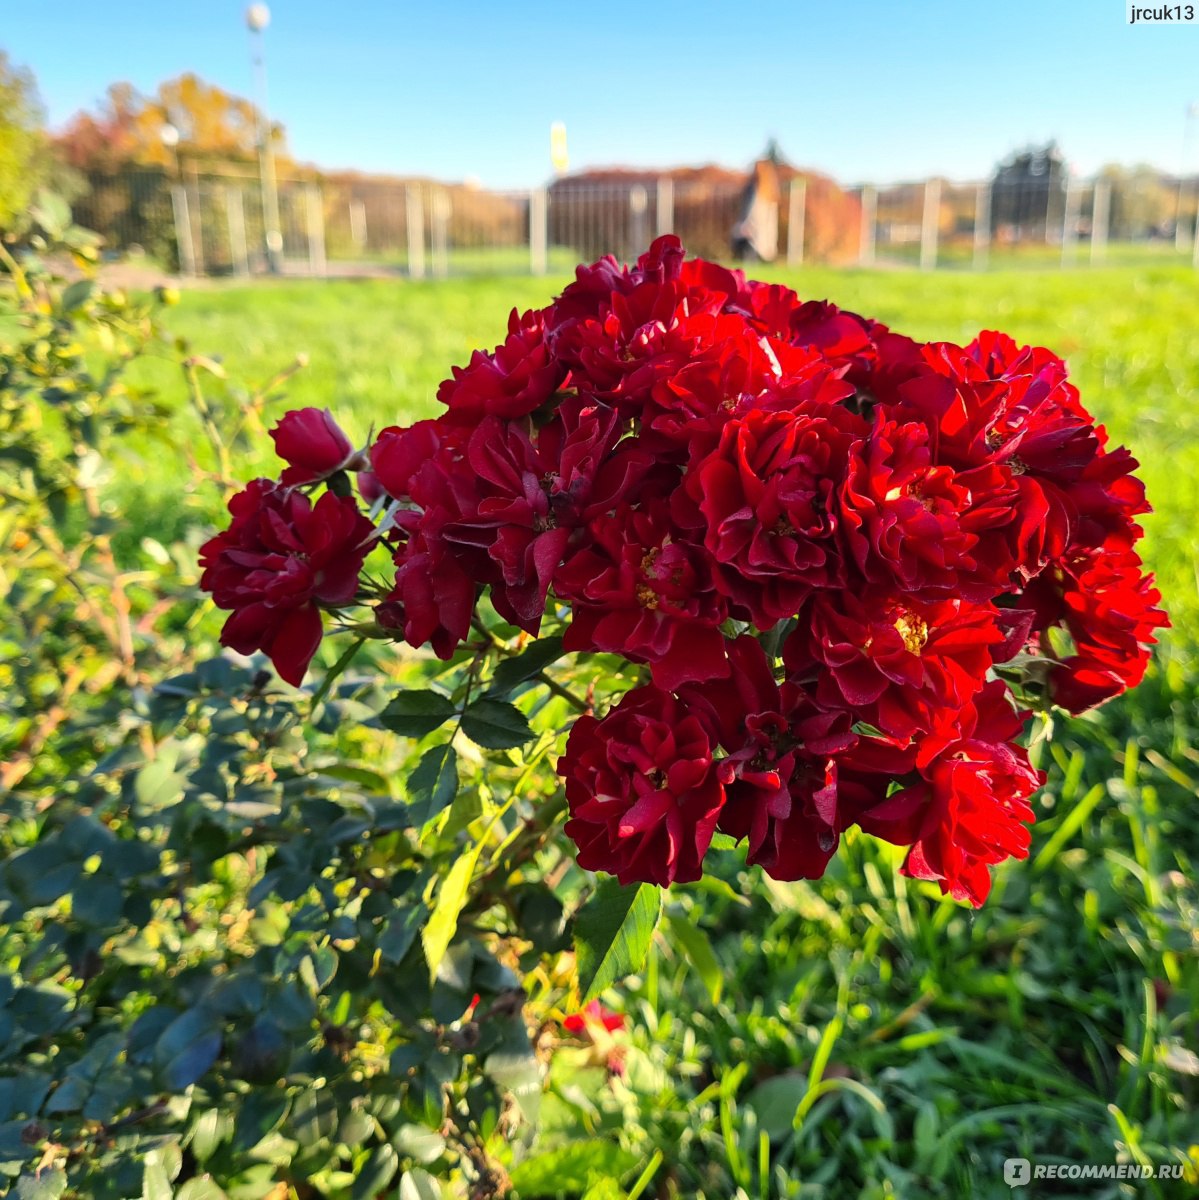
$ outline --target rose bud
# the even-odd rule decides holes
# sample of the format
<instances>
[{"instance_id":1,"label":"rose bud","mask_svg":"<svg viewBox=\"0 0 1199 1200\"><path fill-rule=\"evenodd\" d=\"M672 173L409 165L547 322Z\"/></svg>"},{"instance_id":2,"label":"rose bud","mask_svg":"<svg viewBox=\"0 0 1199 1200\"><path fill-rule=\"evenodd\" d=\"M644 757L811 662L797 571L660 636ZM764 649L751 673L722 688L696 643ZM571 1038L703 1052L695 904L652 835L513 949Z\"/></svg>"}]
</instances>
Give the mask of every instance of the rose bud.
<instances>
[{"instance_id":1,"label":"rose bud","mask_svg":"<svg viewBox=\"0 0 1199 1200\"><path fill-rule=\"evenodd\" d=\"M285 486L294 486L321 481L347 467L356 453L348 438L336 423L329 411L311 407L287 412L270 434L275 443L277 454L289 464L280 477Z\"/></svg>"}]
</instances>

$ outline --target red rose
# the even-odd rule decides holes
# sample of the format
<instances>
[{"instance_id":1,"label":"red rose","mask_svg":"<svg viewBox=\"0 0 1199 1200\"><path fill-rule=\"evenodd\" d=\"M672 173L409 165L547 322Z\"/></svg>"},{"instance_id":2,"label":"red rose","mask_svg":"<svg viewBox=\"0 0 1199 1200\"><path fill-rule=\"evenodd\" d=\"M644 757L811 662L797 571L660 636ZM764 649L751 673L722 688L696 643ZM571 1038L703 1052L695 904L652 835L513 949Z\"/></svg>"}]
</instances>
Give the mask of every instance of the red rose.
<instances>
[{"instance_id":1,"label":"red rose","mask_svg":"<svg viewBox=\"0 0 1199 1200\"><path fill-rule=\"evenodd\" d=\"M563 1028L569 1033L582 1034L592 1025L600 1026L609 1033L625 1029L626 1021L623 1015L608 1009L597 1000L592 1000L582 1011L569 1014L562 1021Z\"/></svg>"},{"instance_id":2,"label":"red rose","mask_svg":"<svg viewBox=\"0 0 1199 1200\"><path fill-rule=\"evenodd\" d=\"M352 498L326 493L313 505L308 495L260 478L228 501L233 520L229 529L209 540L201 549L202 589L211 592L218 607L234 610L222 629L221 642L245 655L262 649L271 659L283 680L299 686L323 636L320 607L337 608L354 602L362 563L373 544L374 525L359 512Z\"/></svg>"},{"instance_id":3,"label":"red rose","mask_svg":"<svg viewBox=\"0 0 1199 1200\"><path fill-rule=\"evenodd\" d=\"M687 472L686 494L702 515L703 541L717 565L716 584L729 598L739 612L763 631L796 612L812 589L844 586L847 575L836 536L838 525L837 495L845 478L855 418L844 409L832 408L827 415L752 410L725 426L717 449Z\"/></svg>"},{"instance_id":4,"label":"red rose","mask_svg":"<svg viewBox=\"0 0 1199 1200\"><path fill-rule=\"evenodd\" d=\"M869 437L854 446L840 504L846 541L860 570L870 583L898 586L903 591L928 594L949 594L960 588L969 599L988 600L994 588L965 585L976 563L971 553L978 537L963 530L962 515L970 505L970 494L951 468L934 464L927 429L918 423L899 424L879 419Z\"/></svg>"},{"instance_id":5,"label":"red rose","mask_svg":"<svg viewBox=\"0 0 1199 1200\"><path fill-rule=\"evenodd\" d=\"M700 878L702 859L710 844L725 797L714 761L711 731L677 699L652 685L631 690L601 721L585 714L573 726L557 769L564 778L570 814L565 831L577 844L580 866L616 875L621 883L646 882L665 887L675 881L690 882Z\"/></svg>"},{"instance_id":6,"label":"red rose","mask_svg":"<svg viewBox=\"0 0 1199 1200\"><path fill-rule=\"evenodd\" d=\"M624 505L616 515L598 517L586 527L586 540L554 574L554 594L572 604L572 621L563 641L566 650L601 650L651 664L655 684L670 692L682 683L728 675L724 638L718 627L727 615L725 601L714 591L709 560L702 547L689 543L671 522L665 501L656 500L637 510Z\"/></svg>"},{"instance_id":7,"label":"red rose","mask_svg":"<svg viewBox=\"0 0 1199 1200\"><path fill-rule=\"evenodd\" d=\"M290 464L282 473L281 482L286 485L295 486L320 481L347 467L356 455L352 445L327 409L305 408L287 412L270 432L279 456Z\"/></svg>"},{"instance_id":8,"label":"red rose","mask_svg":"<svg viewBox=\"0 0 1199 1200\"><path fill-rule=\"evenodd\" d=\"M532 633L538 630L550 582L563 558L573 532L595 516L612 509L631 486L636 475L649 469L648 457L633 446L616 447L622 431L614 411L576 399L561 406L553 419L533 434L524 424L485 418L471 435L465 457L476 498L459 506L456 516L440 533L468 563L484 555L491 561L488 570L475 569L475 578L492 585L492 601L502 616Z\"/></svg>"},{"instance_id":9,"label":"red rose","mask_svg":"<svg viewBox=\"0 0 1199 1200\"><path fill-rule=\"evenodd\" d=\"M442 383L437 398L448 407L452 420L471 424L487 414L507 419L523 416L541 407L566 381L566 371L551 355L545 341L544 313L536 311L527 312L522 316L513 308L509 318L507 339L490 354L475 351L467 368L452 368L453 378Z\"/></svg>"},{"instance_id":10,"label":"red rose","mask_svg":"<svg viewBox=\"0 0 1199 1200\"><path fill-rule=\"evenodd\" d=\"M1012 740L1021 733L1026 714L1016 712L1010 705L1006 685L993 680L962 713L956 738L946 738L939 752L921 765L921 781L902 789L858 817L863 829L894 844L912 846L902 872L916 878L937 881L943 893L981 907L991 887L990 866L1009 857L1027 858L1030 836L1027 824L1036 819L1028 799L1045 778L1030 766L1025 750Z\"/></svg>"},{"instance_id":11,"label":"red rose","mask_svg":"<svg viewBox=\"0 0 1199 1200\"><path fill-rule=\"evenodd\" d=\"M1157 606L1162 597L1134 551L1104 548L1096 553L1074 557L1052 572L1061 578L1064 623L1075 644L1076 652L1055 665L1050 676L1050 690L1054 702L1074 713L1081 713L1138 684L1144 676L1156 630L1169 624L1166 614Z\"/></svg>"},{"instance_id":12,"label":"red rose","mask_svg":"<svg viewBox=\"0 0 1199 1200\"><path fill-rule=\"evenodd\" d=\"M994 608L955 599L923 602L911 597L870 591L859 597L846 592L816 594L784 647L784 660L793 676L810 680L818 698L829 707L850 710L893 737L904 739L932 728L941 711L960 709L984 684L996 649L1006 641Z\"/></svg>"}]
</instances>

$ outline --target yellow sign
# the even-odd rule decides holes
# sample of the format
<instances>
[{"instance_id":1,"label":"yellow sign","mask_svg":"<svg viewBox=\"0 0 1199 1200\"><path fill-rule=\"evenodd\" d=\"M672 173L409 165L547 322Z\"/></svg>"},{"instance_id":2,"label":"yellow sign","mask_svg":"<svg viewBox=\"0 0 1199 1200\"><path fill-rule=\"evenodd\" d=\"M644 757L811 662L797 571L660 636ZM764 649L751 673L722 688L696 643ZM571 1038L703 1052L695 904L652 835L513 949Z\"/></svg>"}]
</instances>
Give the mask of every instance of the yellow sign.
<instances>
[{"instance_id":1,"label":"yellow sign","mask_svg":"<svg viewBox=\"0 0 1199 1200\"><path fill-rule=\"evenodd\" d=\"M550 145L551 159L554 171L559 174L565 173L569 165L566 128L564 123L560 121L551 123L550 134Z\"/></svg>"}]
</instances>

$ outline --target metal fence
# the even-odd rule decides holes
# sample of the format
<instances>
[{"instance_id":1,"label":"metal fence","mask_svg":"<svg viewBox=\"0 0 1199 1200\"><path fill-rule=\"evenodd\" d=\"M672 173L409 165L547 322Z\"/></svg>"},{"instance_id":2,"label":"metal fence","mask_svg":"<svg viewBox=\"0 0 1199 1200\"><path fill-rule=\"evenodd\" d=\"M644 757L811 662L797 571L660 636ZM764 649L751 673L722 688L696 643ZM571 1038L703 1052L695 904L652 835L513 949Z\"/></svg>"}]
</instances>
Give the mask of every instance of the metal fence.
<instances>
[{"instance_id":1,"label":"metal fence","mask_svg":"<svg viewBox=\"0 0 1199 1200\"><path fill-rule=\"evenodd\" d=\"M281 177L278 181L282 271L298 275L403 274L413 278L483 272L546 273L610 253L623 260L634 258L658 234L675 231L692 253L719 260L731 258L732 231L745 205L745 186L729 181L684 180L646 174L613 183L566 177L547 188L513 191L361 176ZM775 201L763 201L778 230L778 258L792 265L815 262L867 266L985 269L994 265L1070 266L1104 262L1112 245L1199 264L1199 238L1194 237L1199 181L1157 180L1156 205L1140 203L1128 184L1104 178L1021 184L938 179L841 189L824 180L796 177ZM90 177L90 191L75 204L76 220L103 233L111 250L127 252L137 248L185 274L252 275L268 271L261 186L255 169L248 165L208 169L186 164L180 171L140 170ZM1174 197L1167 219L1162 216L1164 193Z\"/></svg>"}]
</instances>

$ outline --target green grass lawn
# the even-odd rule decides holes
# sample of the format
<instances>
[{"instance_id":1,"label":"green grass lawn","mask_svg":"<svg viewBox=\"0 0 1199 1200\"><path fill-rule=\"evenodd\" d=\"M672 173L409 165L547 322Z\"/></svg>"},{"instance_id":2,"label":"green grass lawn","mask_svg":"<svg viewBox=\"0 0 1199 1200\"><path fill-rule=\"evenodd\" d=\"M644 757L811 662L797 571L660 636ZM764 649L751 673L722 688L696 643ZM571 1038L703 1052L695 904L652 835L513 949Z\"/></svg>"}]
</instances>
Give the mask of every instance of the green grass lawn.
<instances>
[{"instance_id":1,"label":"green grass lawn","mask_svg":"<svg viewBox=\"0 0 1199 1200\"><path fill-rule=\"evenodd\" d=\"M644 1131L644 1156L661 1147L679 1195L708 1197L1007 1197L1002 1160L1020 1154L1046 1163L1177 1162L1199 1138L1199 906L1194 869L1199 860L1199 725L1195 717L1196 535L1199 489L1199 282L1188 268L1162 266L1073 272L943 273L772 271L807 297L827 297L923 338L966 339L992 326L1063 353L1089 407L1138 455L1154 506L1145 547L1177 625L1142 689L1087 719L1063 724L1035 752L1051 776L1039 804L1032 859L1001 868L989 905L975 915L896 875L897 854L864 838L851 839L817 884L775 885L727 851L716 855L719 876L693 915L712 937L724 987L715 999L665 945L623 996L636 1043L629 1069L635 1093L622 1119ZM302 351L311 359L278 405L328 405L359 439L374 427L434 413L436 385L451 365L499 339L509 307L539 305L566 281L559 277L338 283L296 282L188 291L171 323L201 353L219 353L234 376L261 382ZM164 539L215 516L213 496L175 493L177 473L161 450L147 447L141 471L111 483L114 511L136 513L125 543L148 531ZM1029 1189L1032 1195L1173 1197L1191 1185L1146 1180L1135 1186L1087 1182ZM180 446L199 441L180 379L158 362L143 377L177 402L171 434ZM267 443L242 472L277 470Z\"/></svg>"}]
</instances>

